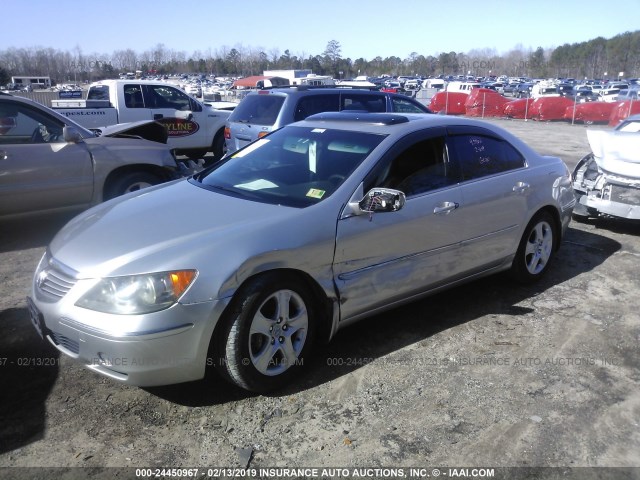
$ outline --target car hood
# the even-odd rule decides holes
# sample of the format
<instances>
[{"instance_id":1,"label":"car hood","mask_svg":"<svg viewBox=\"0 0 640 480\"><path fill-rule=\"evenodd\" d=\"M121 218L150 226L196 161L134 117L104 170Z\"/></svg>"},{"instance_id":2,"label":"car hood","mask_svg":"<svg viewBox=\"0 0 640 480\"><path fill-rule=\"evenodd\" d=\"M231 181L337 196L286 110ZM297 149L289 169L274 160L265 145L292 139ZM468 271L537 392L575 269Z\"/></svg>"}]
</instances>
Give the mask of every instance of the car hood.
<instances>
[{"instance_id":1,"label":"car hood","mask_svg":"<svg viewBox=\"0 0 640 480\"><path fill-rule=\"evenodd\" d=\"M51 255L58 261L76 271L78 278L91 278L202 267L214 270L236 269L248 258L252 258L265 252L290 250L317 242L332 243L335 230L335 216L332 228L318 227L319 218L311 219L304 209L259 203L217 193L192 184L184 179L175 182L150 188L120 197L92 208L72 220L56 235L49 248Z\"/></svg>"},{"instance_id":2,"label":"car hood","mask_svg":"<svg viewBox=\"0 0 640 480\"><path fill-rule=\"evenodd\" d=\"M84 143L96 160L97 166L108 164L125 166L135 164L151 164L163 167L175 168L177 165L176 159L168 145L135 137L126 136L103 136L84 139Z\"/></svg>"},{"instance_id":3,"label":"car hood","mask_svg":"<svg viewBox=\"0 0 640 480\"><path fill-rule=\"evenodd\" d=\"M94 131L98 131L99 136L105 137L126 138L141 138L152 141L166 144L168 137L167 127L157 121L144 121L132 122L94 129Z\"/></svg>"},{"instance_id":4,"label":"car hood","mask_svg":"<svg viewBox=\"0 0 640 480\"><path fill-rule=\"evenodd\" d=\"M605 131L607 130L587 130L587 136L593 154L599 166L606 172L618 175L634 178L640 178L640 134L635 132Z\"/></svg>"}]
</instances>

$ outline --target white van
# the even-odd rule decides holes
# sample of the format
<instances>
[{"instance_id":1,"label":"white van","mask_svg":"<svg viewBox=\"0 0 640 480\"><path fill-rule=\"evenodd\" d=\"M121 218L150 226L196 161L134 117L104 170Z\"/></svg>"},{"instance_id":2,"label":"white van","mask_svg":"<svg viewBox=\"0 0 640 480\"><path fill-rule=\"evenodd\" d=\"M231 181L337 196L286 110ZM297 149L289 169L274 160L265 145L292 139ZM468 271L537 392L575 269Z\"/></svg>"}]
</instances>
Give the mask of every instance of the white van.
<instances>
[{"instance_id":1,"label":"white van","mask_svg":"<svg viewBox=\"0 0 640 480\"><path fill-rule=\"evenodd\" d=\"M442 79L427 79L422 82L422 88L434 88L440 90L444 90L445 88L445 81Z\"/></svg>"},{"instance_id":2,"label":"white van","mask_svg":"<svg viewBox=\"0 0 640 480\"><path fill-rule=\"evenodd\" d=\"M475 82L469 82L455 81L447 84L446 89L449 92L458 92L465 93L469 94L473 88L480 88L482 84Z\"/></svg>"}]
</instances>

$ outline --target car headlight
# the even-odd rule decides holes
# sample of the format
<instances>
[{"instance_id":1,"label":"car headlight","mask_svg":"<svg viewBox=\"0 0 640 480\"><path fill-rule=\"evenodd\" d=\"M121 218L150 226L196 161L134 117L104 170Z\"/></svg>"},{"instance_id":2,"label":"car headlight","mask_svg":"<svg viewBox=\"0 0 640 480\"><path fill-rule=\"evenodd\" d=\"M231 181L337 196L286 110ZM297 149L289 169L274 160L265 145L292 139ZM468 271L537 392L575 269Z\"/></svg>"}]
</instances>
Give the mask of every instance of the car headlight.
<instances>
[{"instance_id":1,"label":"car headlight","mask_svg":"<svg viewBox=\"0 0 640 480\"><path fill-rule=\"evenodd\" d=\"M197 272L193 270L174 271L140 275L113 277L100 279L97 284L86 293L76 302L76 306L105 313L129 315L150 313L168 308L176 303L196 277Z\"/></svg>"}]
</instances>

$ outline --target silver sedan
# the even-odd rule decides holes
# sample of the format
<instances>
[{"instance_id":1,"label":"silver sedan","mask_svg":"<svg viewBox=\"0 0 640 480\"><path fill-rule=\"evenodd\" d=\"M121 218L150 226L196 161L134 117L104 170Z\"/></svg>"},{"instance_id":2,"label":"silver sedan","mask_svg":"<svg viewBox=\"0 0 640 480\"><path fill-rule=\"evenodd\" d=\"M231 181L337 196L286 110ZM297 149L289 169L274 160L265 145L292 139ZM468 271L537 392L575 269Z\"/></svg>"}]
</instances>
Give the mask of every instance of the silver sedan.
<instances>
[{"instance_id":1,"label":"silver sedan","mask_svg":"<svg viewBox=\"0 0 640 480\"><path fill-rule=\"evenodd\" d=\"M155 130L162 127L149 122L114 126L103 130L100 137L54 111L34 101L9 95L0 95L0 220L25 216L47 214L54 211L80 211L110 198L183 176L185 167L177 162L166 142L166 130L159 136ZM142 135L158 139L152 142L138 137Z\"/></svg>"},{"instance_id":2,"label":"silver sedan","mask_svg":"<svg viewBox=\"0 0 640 480\"><path fill-rule=\"evenodd\" d=\"M32 321L38 332L64 353L99 373L131 385L150 386L202 379L208 367L215 367L230 381L246 389L263 393L295 379L313 347L332 337L343 326L417 298L493 273L507 271L523 283L538 280L547 270L567 228L575 202L567 166L558 158L541 156L508 132L481 122L449 116L345 113L327 113L284 127L238 151L215 166L185 180L151 188L99 205L75 218L59 232L50 245L36 270L29 300Z\"/></svg>"}]
</instances>

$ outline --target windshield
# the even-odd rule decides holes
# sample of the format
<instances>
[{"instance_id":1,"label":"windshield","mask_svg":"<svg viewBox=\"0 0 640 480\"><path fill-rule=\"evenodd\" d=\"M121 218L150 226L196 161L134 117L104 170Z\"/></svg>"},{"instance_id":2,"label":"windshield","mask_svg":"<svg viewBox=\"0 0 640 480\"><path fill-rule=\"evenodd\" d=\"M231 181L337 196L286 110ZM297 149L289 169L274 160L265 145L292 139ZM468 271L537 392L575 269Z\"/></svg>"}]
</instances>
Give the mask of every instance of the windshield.
<instances>
[{"instance_id":1,"label":"windshield","mask_svg":"<svg viewBox=\"0 0 640 480\"><path fill-rule=\"evenodd\" d=\"M305 207L319 202L329 197L383 139L384 135L329 129L288 126L254 142L232 155L212 170L205 170L190 181L206 188L255 201L298 207Z\"/></svg>"}]
</instances>

